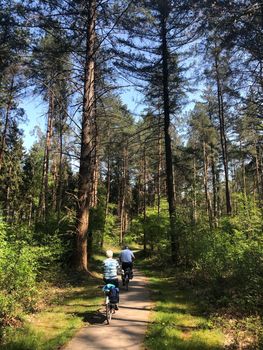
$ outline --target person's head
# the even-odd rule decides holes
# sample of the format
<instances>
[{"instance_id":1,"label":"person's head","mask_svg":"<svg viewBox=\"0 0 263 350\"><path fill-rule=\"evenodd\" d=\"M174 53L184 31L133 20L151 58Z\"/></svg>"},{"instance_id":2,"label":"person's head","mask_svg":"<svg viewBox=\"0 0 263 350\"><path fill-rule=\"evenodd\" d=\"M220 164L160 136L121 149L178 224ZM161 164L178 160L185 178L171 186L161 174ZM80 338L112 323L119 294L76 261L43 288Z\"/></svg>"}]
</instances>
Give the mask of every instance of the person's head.
<instances>
[{"instance_id":1,"label":"person's head","mask_svg":"<svg viewBox=\"0 0 263 350\"><path fill-rule=\"evenodd\" d=\"M107 250L106 252L106 256L109 258L112 258L113 256L113 252L111 250Z\"/></svg>"},{"instance_id":2,"label":"person's head","mask_svg":"<svg viewBox=\"0 0 263 350\"><path fill-rule=\"evenodd\" d=\"M124 245L124 249L128 249L130 248L126 245L125 247Z\"/></svg>"}]
</instances>

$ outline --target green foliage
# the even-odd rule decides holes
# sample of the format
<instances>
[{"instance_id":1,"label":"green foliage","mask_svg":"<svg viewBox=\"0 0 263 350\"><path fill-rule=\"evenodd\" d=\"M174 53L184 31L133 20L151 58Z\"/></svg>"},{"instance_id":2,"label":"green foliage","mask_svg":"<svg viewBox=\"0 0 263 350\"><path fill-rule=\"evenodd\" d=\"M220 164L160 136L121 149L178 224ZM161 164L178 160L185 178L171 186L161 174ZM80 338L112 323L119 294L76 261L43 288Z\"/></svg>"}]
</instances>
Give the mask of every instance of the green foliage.
<instances>
[{"instance_id":1,"label":"green foliage","mask_svg":"<svg viewBox=\"0 0 263 350\"><path fill-rule=\"evenodd\" d=\"M0 324L3 326L10 324L12 319L19 318L23 313L32 311L35 307L38 300L38 280L45 278L59 270L62 264L67 262L72 250L72 239L68 236L67 231L69 223L61 223L59 228L56 222L51 217L45 226L38 224L35 231L23 225L15 225L11 226L0 221Z\"/></svg>"},{"instance_id":2,"label":"green foliage","mask_svg":"<svg viewBox=\"0 0 263 350\"><path fill-rule=\"evenodd\" d=\"M3 225L1 225L1 229L0 266L0 323L5 324L12 317L18 316L22 311L31 311L36 301L37 294L36 285L36 255L34 250L30 247L22 242L11 242L7 240Z\"/></svg>"},{"instance_id":3,"label":"green foliage","mask_svg":"<svg viewBox=\"0 0 263 350\"><path fill-rule=\"evenodd\" d=\"M117 217L113 213L116 209L116 205L114 204L109 204L109 211L105 221L104 232L104 240L107 242L112 242L112 243L117 245L118 243L119 238L118 236L118 232L116 232L117 224Z\"/></svg>"},{"instance_id":4,"label":"green foliage","mask_svg":"<svg viewBox=\"0 0 263 350\"><path fill-rule=\"evenodd\" d=\"M133 220L131 230L125 240L129 239L134 241L139 244L143 244L144 234L146 239L146 244L150 247L151 251L161 255L166 254L169 242L168 240L169 220L167 207L167 203L164 199L161 202L161 209L159 215L156 207L148 207L147 211L145 220L142 214Z\"/></svg>"},{"instance_id":5,"label":"green foliage","mask_svg":"<svg viewBox=\"0 0 263 350\"><path fill-rule=\"evenodd\" d=\"M180 244L180 260L182 267L194 273L197 281L208 283L212 291L216 303L223 305L230 303L242 306L246 309L258 309L262 299L263 269L262 218L260 209L253 200L237 194L235 198L238 215L222 217L217 227L211 229L208 222L199 214L199 221L195 224L190 222L187 210L181 206L177 206L177 215L176 228L179 234ZM153 256L151 261L163 266L169 264L170 243L167 234L169 227L168 213L163 202L159 217L155 208L148 208L145 221L141 215L133 220L132 229L130 236L139 244L143 244L143 234L145 229L147 243Z\"/></svg>"},{"instance_id":6,"label":"green foliage","mask_svg":"<svg viewBox=\"0 0 263 350\"><path fill-rule=\"evenodd\" d=\"M232 196L236 203L236 210L239 214L232 217L227 217L222 219L222 223L221 223L223 231L231 233L234 233L235 231L239 231L245 234L248 238L252 238L257 239L260 235L262 231L263 226L261 209L259 207L257 202L253 198L249 197L244 197L244 194L236 193Z\"/></svg>"},{"instance_id":7,"label":"green foliage","mask_svg":"<svg viewBox=\"0 0 263 350\"><path fill-rule=\"evenodd\" d=\"M71 339L78 329L84 326L84 322L90 318L96 312L98 305L102 302L103 294L98 292L98 288L97 281L93 279L81 278L75 274L65 276L60 280L62 284L56 287L57 294L55 294L52 285L47 284L45 293L48 299L48 303L42 311L35 313L33 317L26 318L22 328L20 323L18 327L7 327L4 331L4 336L3 340L0 344L0 348L6 350L51 350L60 348Z\"/></svg>"},{"instance_id":8,"label":"green foliage","mask_svg":"<svg viewBox=\"0 0 263 350\"><path fill-rule=\"evenodd\" d=\"M214 290L214 294L217 302L226 304L229 302L238 304L247 308L256 308L260 305L262 296L263 270L262 220L259 209L247 203L245 207L243 202L240 202L240 214L232 217L222 217L217 228L210 229L207 224L201 223L194 226L182 225L180 240L180 253L183 264L194 269L197 275L197 279L206 280Z\"/></svg>"}]
</instances>

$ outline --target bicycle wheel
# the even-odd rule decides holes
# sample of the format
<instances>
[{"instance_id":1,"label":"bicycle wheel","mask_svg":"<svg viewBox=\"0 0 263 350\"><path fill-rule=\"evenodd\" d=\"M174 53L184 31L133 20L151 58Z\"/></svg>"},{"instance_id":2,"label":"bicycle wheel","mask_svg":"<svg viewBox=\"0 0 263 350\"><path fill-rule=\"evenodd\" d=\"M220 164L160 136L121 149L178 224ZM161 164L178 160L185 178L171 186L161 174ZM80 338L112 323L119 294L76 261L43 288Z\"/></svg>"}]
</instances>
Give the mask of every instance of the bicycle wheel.
<instances>
[{"instance_id":1,"label":"bicycle wheel","mask_svg":"<svg viewBox=\"0 0 263 350\"><path fill-rule=\"evenodd\" d=\"M106 318L107 324L109 324L111 320L111 308L109 303L106 303Z\"/></svg>"},{"instance_id":2,"label":"bicycle wheel","mask_svg":"<svg viewBox=\"0 0 263 350\"><path fill-rule=\"evenodd\" d=\"M126 273L125 280L125 290L128 291L129 279L128 273L127 275Z\"/></svg>"},{"instance_id":3,"label":"bicycle wheel","mask_svg":"<svg viewBox=\"0 0 263 350\"><path fill-rule=\"evenodd\" d=\"M111 318L112 320L112 315L114 312L114 310L111 304L107 304L106 307L106 314L107 324L110 324Z\"/></svg>"}]
</instances>

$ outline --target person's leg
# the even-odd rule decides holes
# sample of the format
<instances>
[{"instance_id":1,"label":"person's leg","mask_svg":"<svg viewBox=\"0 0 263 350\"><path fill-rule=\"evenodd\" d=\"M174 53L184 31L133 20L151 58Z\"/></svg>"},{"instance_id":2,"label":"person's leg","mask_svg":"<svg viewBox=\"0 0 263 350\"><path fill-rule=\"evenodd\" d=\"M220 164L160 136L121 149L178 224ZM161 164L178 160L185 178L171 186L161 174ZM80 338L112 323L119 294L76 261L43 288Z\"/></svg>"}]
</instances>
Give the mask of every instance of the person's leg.
<instances>
[{"instance_id":1,"label":"person's leg","mask_svg":"<svg viewBox=\"0 0 263 350\"><path fill-rule=\"evenodd\" d=\"M133 277L133 263L131 262L129 263L127 263L129 268L130 268L130 276L129 276L131 280Z\"/></svg>"},{"instance_id":2,"label":"person's leg","mask_svg":"<svg viewBox=\"0 0 263 350\"><path fill-rule=\"evenodd\" d=\"M114 281L113 285L114 284L116 288L119 288L119 283L118 278L117 278L112 281Z\"/></svg>"},{"instance_id":3,"label":"person's leg","mask_svg":"<svg viewBox=\"0 0 263 350\"><path fill-rule=\"evenodd\" d=\"M122 263L122 268L124 271L129 267L131 266L129 264L131 263L123 262Z\"/></svg>"},{"instance_id":4,"label":"person's leg","mask_svg":"<svg viewBox=\"0 0 263 350\"><path fill-rule=\"evenodd\" d=\"M122 268L124 271L125 273L125 270L129 267L129 263L125 262L122 262ZM126 274L123 274L122 277L123 287L125 284L124 275Z\"/></svg>"}]
</instances>

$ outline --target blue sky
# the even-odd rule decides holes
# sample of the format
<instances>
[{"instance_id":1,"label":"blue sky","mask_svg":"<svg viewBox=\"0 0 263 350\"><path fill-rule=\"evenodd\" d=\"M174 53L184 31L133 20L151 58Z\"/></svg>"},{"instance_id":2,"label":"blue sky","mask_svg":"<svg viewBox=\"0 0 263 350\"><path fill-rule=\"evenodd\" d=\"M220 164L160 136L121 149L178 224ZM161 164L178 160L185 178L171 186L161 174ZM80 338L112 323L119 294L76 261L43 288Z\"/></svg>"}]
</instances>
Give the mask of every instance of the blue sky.
<instances>
[{"instance_id":1,"label":"blue sky","mask_svg":"<svg viewBox=\"0 0 263 350\"><path fill-rule=\"evenodd\" d=\"M38 97L27 97L18 105L25 110L27 119L26 123L21 126L24 132L24 146L28 151L36 140L36 135L33 135L34 128L37 126L45 133L46 115L46 107L42 100Z\"/></svg>"},{"instance_id":2,"label":"blue sky","mask_svg":"<svg viewBox=\"0 0 263 350\"><path fill-rule=\"evenodd\" d=\"M21 100L20 106L25 110L27 118L27 122L21 127L24 131L24 145L27 150L29 150L37 139L37 136L33 134L36 126L40 128L44 134L46 130L46 124L47 106L40 97L33 96L27 97L22 101ZM127 105L132 114L137 115L142 111L144 107L140 101L140 95L131 88L131 89L125 91L121 96L123 103Z\"/></svg>"}]
</instances>

